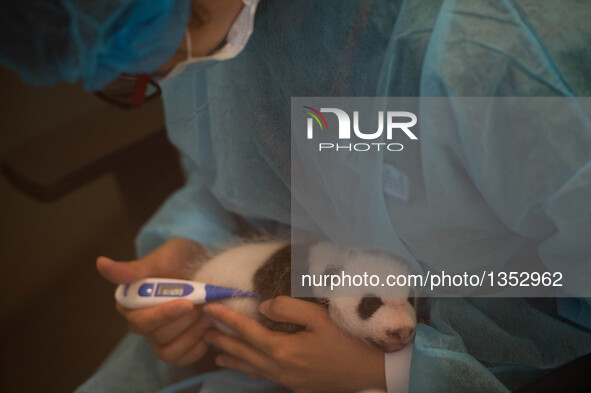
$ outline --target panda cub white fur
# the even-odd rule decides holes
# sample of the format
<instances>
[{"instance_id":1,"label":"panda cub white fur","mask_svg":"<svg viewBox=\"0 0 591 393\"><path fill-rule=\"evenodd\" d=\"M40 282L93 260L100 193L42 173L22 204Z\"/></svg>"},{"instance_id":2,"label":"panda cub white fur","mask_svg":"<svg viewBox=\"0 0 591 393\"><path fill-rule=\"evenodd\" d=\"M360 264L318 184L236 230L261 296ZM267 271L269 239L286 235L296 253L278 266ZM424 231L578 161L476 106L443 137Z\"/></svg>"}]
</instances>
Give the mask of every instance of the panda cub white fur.
<instances>
[{"instance_id":1,"label":"panda cub white fur","mask_svg":"<svg viewBox=\"0 0 591 393\"><path fill-rule=\"evenodd\" d=\"M313 243L296 247L285 241L269 241L243 244L226 250L204 263L192 278L197 281L258 293L259 298L234 298L221 301L226 305L256 320L271 329L288 332L296 332L303 329L302 326L271 321L258 312L258 306L262 301L282 295L290 295L291 271L291 254L307 259L308 273L320 275L339 273L343 270L352 275L370 271L383 277L389 274L405 274L409 272L406 262L383 254L354 250L342 250L328 242ZM328 293L325 288L316 289L314 298L304 298L325 305L332 320L345 331L384 352L393 352L401 349L413 339L416 323L416 314L409 288L400 287L392 294L396 297L378 297L370 293L367 287L346 288L346 296L339 297L339 292L343 292L344 288ZM220 329L228 331L226 327L217 325Z\"/></svg>"}]
</instances>

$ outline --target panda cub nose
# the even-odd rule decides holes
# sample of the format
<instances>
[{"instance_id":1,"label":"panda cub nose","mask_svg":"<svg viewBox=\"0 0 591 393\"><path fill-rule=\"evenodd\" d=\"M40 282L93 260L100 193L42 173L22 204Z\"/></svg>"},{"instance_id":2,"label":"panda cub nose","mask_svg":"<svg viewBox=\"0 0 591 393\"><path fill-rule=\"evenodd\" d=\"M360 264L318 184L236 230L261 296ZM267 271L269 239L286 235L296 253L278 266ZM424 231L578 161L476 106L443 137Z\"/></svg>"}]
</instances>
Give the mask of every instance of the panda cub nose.
<instances>
[{"instance_id":1,"label":"panda cub nose","mask_svg":"<svg viewBox=\"0 0 591 393\"><path fill-rule=\"evenodd\" d=\"M386 331L387 336L393 339L400 341L400 343L404 344L404 345L408 344L411 340L414 334L414 328L408 327L404 327L402 328L387 330L387 333Z\"/></svg>"}]
</instances>

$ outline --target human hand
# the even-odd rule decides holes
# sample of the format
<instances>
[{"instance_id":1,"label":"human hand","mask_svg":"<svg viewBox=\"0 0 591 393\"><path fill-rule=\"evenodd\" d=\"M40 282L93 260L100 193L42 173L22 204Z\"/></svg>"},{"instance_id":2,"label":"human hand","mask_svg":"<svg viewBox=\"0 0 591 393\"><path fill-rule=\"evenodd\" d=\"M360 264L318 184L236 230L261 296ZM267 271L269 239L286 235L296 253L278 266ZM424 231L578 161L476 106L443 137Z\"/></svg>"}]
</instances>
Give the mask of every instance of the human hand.
<instances>
[{"instance_id":1,"label":"human hand","mask_svg":"<svg viewBox=\"0 0 591 393\"><path fill-rule=\"evenodd\" d=\"M193 305L189 300L179 299L149 308L131 310L123 307L117 302L116 309L128 320L129 331L144 336L150 343L154 351L159 358L178 367L184 367L200 359L208 349L208 345L202 339L207 326L202 321L202 307ZM149 277L160 277L184 279L190 279L196 268L198 262L207 259L207 251L199 244L185 239L173 238L149 254L138 260L129 262L117 262L105 257L98 257L97 262L97 270L110 282L117 284L125 284Z\"/></svg>"},{"instance_id":2,"label":"human hand","mask_svg":"<svg viewBox=\"0 0 591 393\"><path fill-rule=\"evenodd\" d=\"M307 327L303 331L293 334L271 331L253 320L220 304L209 304L203 308L205 312L237 333L239 337L231 336L215 330L208 330L204 339L222 350L226 353L217 356L216 362L219 366L226 367L245 372L254 377L263 377L287 387L298 393L355 391L368 388L377 388L386 389L384 362L384 354L361 341L348 335L332 322L325 308L318 304L284 296L262 303L259 309L262 314L275 321L296 323Z\"/></svg>"}]
</instances>

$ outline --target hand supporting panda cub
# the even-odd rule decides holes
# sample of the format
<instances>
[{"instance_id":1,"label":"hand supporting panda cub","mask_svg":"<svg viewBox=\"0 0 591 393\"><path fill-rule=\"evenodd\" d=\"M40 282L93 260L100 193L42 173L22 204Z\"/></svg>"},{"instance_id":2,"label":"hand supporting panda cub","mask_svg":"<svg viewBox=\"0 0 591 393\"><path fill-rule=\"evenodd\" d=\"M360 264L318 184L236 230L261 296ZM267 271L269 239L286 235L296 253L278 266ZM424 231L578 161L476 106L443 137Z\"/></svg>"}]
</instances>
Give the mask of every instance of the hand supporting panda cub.
<instances>
[{"instance_id":1,"label":"hand supporting panda cub","mask_svg":"<svg viewBox=\"0 0 591 393\"><path fill-rule=\"evenodd\" d=\"M213 329L206 333L205 338L208 342L224 351L216 360L220 366L227 367L245 372L253 376L263 377L290 388L297 393L316 392L342 392L373 388L385 389L384 354L360 340L347 334L331 320L325 308L321 305L285 296L281 296L261 304L259 309L262 314L271 319L280 322L288 322L306 326L305 330L292 334L272 331L240 313L220 304L209 304L203 310L218 321L231 328L239 337L229 335Z\"/></svg>"}]
</instances>

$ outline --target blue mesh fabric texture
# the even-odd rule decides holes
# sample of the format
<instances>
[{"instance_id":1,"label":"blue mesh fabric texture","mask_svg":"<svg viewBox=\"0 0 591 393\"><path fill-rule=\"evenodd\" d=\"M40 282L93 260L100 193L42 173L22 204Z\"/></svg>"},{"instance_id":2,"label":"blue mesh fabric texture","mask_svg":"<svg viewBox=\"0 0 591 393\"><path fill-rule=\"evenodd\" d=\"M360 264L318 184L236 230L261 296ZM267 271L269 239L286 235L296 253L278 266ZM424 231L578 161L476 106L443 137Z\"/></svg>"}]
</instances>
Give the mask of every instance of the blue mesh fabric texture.
<instances>
[{"instance_id":1,"label":"blue mesh fabric texture","mask_svg":"<svg viewBox=\"0 0 591 393\"><path fill-rule=\"evenodd\" d=\"M179 46L190 15L190 0L109 0L97 2L78 0L5 0L0 5L0 64L16 71L25 82L37 85L51 85L61 81L73 82L82 79L85 89L92 91L102 88L122 73L136 74L153 72L173 55Z\"/></svg>"}]
</instances>

